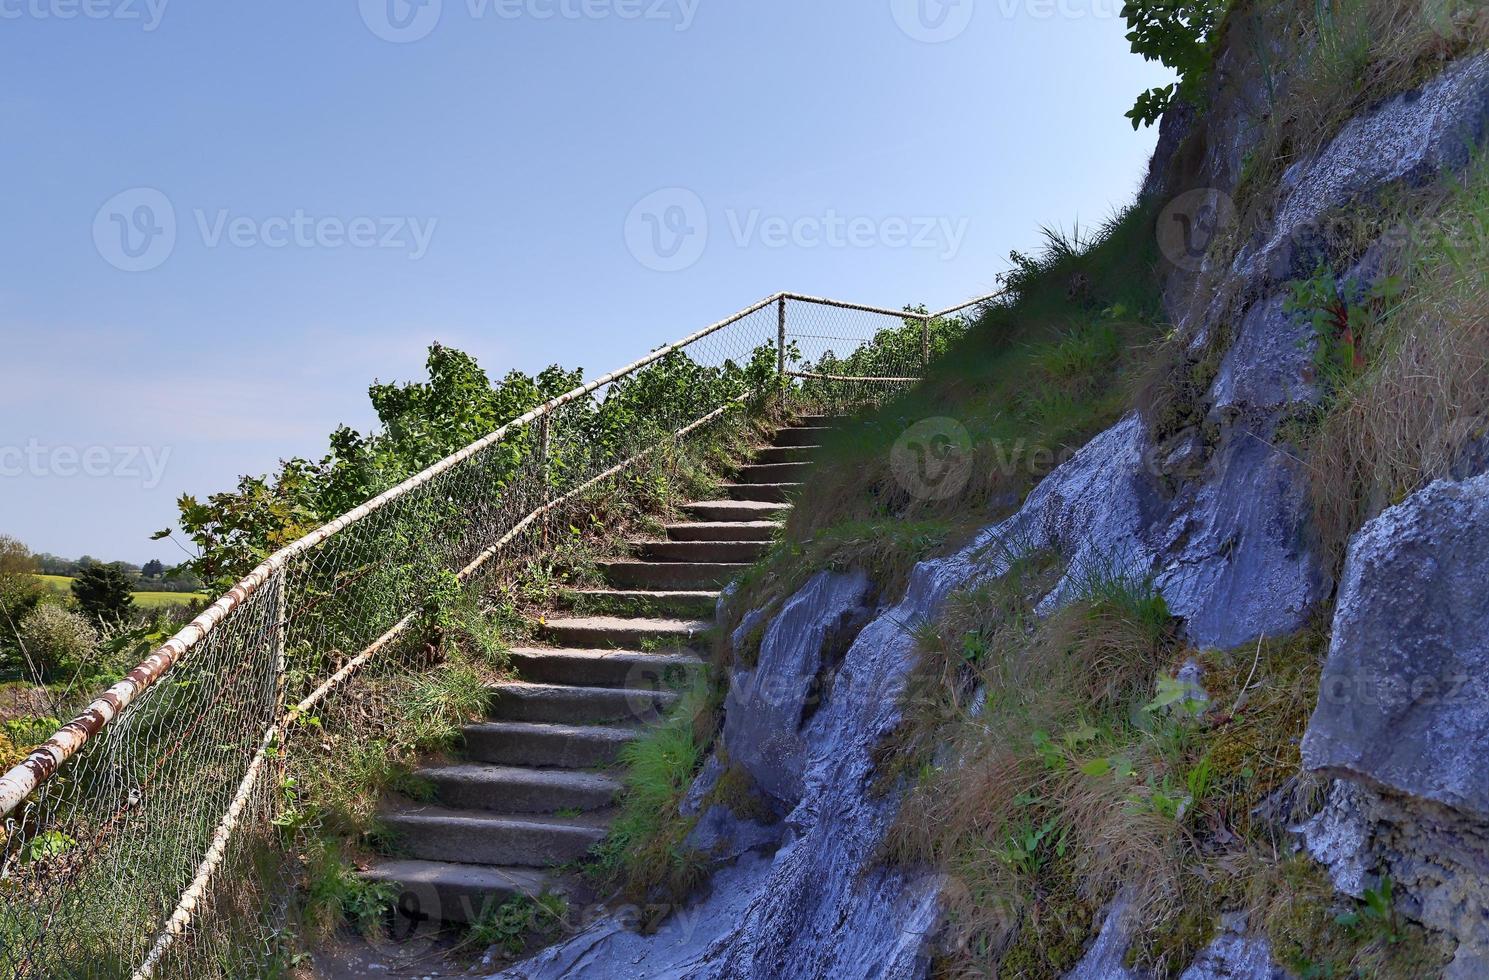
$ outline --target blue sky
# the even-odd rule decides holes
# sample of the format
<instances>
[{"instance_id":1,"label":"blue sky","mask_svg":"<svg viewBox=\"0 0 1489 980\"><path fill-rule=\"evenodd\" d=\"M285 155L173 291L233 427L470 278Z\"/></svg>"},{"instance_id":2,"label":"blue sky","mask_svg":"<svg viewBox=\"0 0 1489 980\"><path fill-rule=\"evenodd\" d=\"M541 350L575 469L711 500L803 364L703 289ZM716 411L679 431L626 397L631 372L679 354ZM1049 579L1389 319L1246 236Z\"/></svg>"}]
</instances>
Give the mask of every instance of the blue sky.
<instances>
[{"instance_id":1,"label":"blue sky","mask_svg":"<svg viewBox=\"0 0 1489 980\"><path fill-rule=\"evenodd\" d=\"M207 494L293 454L318 455L335 424L369 425L368 382L419 377L426 346L434 339L472 351L493 375L558 362L600 373L780 289L896 307L918 301L938 308L992 289L1010 248L1032 248L1040 224L1095 223L1132 197L1155 140L1122 118L1137 93L1168 78L1128 52L1117 0L582 0L272 0L233 4L160 0L0 0L0 174L4 175L0 284L0 527L38 550L132 560L180 555L147 535L171 523L179 493ZM643 200L701 215L707 230L670 262L648 254L636 220ZM777 243L759 230L772 219L817 229L864 218L878 231L866 248L824 233ZM897 220L926 224L932 247L909 247L887 231Z\"/></svg>"}]
</instances>

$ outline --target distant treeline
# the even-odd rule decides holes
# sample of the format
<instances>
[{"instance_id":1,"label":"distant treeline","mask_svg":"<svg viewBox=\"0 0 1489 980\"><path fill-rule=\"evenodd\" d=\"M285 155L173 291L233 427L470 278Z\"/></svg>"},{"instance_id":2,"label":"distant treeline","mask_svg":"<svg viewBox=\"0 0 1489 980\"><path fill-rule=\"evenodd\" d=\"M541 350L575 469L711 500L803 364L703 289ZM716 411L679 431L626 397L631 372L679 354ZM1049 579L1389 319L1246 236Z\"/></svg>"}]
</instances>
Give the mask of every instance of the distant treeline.
<instances>
[{"instance_id":1,"label":"distant treeline","mask_svg":"<svg viewBox=\"0 0 1489 980\"><path fill-rule=\"evenodd\" d=\"M201 580L191 570L184 568L170 568L157 560L150 560L140 566L126 562L106 562L87 555L74 560L44 553L34 555L40 574L76 578L84 568L91 564L112 565L124 573L133 583L133 592L200 592L203 587Z\"/></svg>"}]
</instances>

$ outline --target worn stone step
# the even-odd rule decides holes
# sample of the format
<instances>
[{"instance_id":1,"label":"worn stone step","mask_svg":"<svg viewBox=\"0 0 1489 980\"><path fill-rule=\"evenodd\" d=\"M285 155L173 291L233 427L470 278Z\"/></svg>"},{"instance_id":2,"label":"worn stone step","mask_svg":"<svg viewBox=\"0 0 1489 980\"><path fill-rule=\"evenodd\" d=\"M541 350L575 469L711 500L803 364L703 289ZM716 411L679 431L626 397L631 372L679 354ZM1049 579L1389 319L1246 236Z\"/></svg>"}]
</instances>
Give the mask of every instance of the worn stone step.
<instances>
[{"instance_id":1,"label":"worn stone step","mask_svg":"<svg viewBox=\"0 0 1489 980\"><path fill-rule=\"evenodd\" d=\"M704 563L752 563L764 555L770 547L768 541L667 541L663 542L632 542L639 558L649 561Z\"/></svg>"},{"instance_id":2,"label":"worn stone step","mask_svg":"<svg viewBox=\"0 0 1489 980\"><path fill-rule=\"evenodd\" d=\"M748 484L777 484L799 482L803 480L814 464L808 462L786 462L782 463L761 463L751 464L740 467L736 475L737 482Z\"/></svg>"},{"instance_id":3,"label":"worn stone step","mask_svg":"<svg viewBox=\"0 0 1489 980\"><path fill-rule=\"evenodd\" d=\"M752 501L718 500L694 502L685 505L683 509L701 521L720 523L739 522L781 521L791 509L789 504Z\"/></svg>"},{"instance_id":4,"label":"worn stone step","mask_svg":"<svg viewBox=\"0 0 1489 980\"><path fill-rule=\"evenodd\" d=\"M822 447L813 445L811 446L775 446L763 447L756 450L754 460L757 464L801 463L812 463L815 455Z\"/></svg>"},{"instance_id":5,"label":"worn stone step","mask_svg":"<svg viewBox=\"0 0 1489 980\"><path fill-rule=\"evenodd\" d=\"M524 680L536 683L649 691L681 689L704 667L702 660L694 654L684 653L659 654L635 651L521 648L509 651L510 662Z\"/></svg>"},{"instance_id":6,"label":"worn stone step","mask_svg":"<svg viewBox=\"0 0 1489 980\"><path fill-rule=\"evenodd\" d=\"M605 774L571 770L485 765L466 763L420 769L417 774L434 785L440 804L456 809L497 811L518 814L549 814L565 810L586 811L602 810L612 806L623 789L621 781Z\"/></svg>"},{"instance_id":7,"label":"worn stone step","mask_svg":"<svg viewBox=\"0 0 1489 980\"><path fill-rule=\"evenodd\" d=\"M418 860L514 867L546 868L578 860L603 838L610 818L593 813L570 817L505 814L431 806L382 813L381 825L393 835L400 855Z\"/></svg>"},{"instance_id":8,"label":"worn stone step","mask_svg":"<svg viewBox=\"0 0 1489 980\"><path fill-rule=\"evenodd\" d=\"M720 589L747 568L747 564L731 563L646 562L632 559L599 563L599 568L605 579L611 586L630 589L689 590Z\"/></svg>"},{"instance_id":9,"label":"worn stone step","mask_svg":"<svg viewBox=\"0 0 1489 980\"><path fill-rule=\"evenodd\" d=\"M547 723L493 721L468 725L462 729L466 756L474 761L490 764L581 769L607 766L616 760L622 748L638 736L637 728L610 726L577 726Z\"/></svg>"},{"instance_id":10,"label":"worn stone step","mask_svg":"<svg viewBox=\"0 0 1489 980\"><path fill-rule=\"evenodd\" d=\"M600 616L549 619L539 628L543 639L558 645L581 648L629 649L680 649L701 641L710 629L711 623L697 620L628 618Z\"/></svg>"},{"instance_id":11,"label":"worn stone step","mask_svg":"<svg viewBox=\"0 0 1489 980\"><path fill-rule=\"evenodd\" d=\"M734 541L771 542L780 530L779 522L760 520L756 521L704 521L672 524L665 527L669 540L682 542L705 541Z\"/></svg>"},{"instance_id":12,"label":"worn stone step","mask_svg":"<svg viewBox=\"0 0 1489 980\"><path fill-rule=\"evenodd\" d=\"M493 698L488 715L492 720L549 723L577 725L636 724L654 719L677 699L672 690L653 690L642 687L625 688L585 687L563 684L544 684L520 681L499 683L493 686Z\"/></svg>"},{"instance_id":13,"label":"worn stone step","mask_svg":"<svg viewBox=\"0 0 1489 980\"><path fill-rule=\"evenodd\" d=\"M794 426L778 430L773 440L773 445L779 447L821 446L824 437L833 430L829 427L811 426Z\"/></svg>"},{"instance_id":14,"label":"worn stone step","mask_svg":"<svg viewBox=\"0 0 1489 980\"><path fill-rule=\"evenodd\" d=\"M413 918L462 923L474 922L493 912L503 904L518 896L536 898L544 894L563 892L561 883L549 875L533 868L487 867L457 863L399 859L378 860L362 873L364 880L392 884L400 888L399 911Z\"/></svg>"},{"instance_id":15,"label":"worn stone step","mask_svg":"<svg viewBox=\"0 0 1489 980\"><path fill-rule=\"evenodd\" d=\"M803 414L796 417L797 425L813 427L837 428L852 421L852 417L839 414Z\"/></svg>"},{"instance_id":16,"label":"worn stone step","mask_svg":"<svg viewBox=\"0 0 1489 980\"><path fill-rule=\"evenodd\" d=\"M727 483L720 486L733 500L783 503L789 501L791 497L801 486L797 483L775 484L754 484Z\"/></svg>"},{"instance_id":17,"label":"worn stone step","mask_svg":"<svg viewBox=\"0 0 1489 980\"><path fill-rule=\"evenodd\" d=\"M565 597L571 609L588 614L621 616L672 617L702 619L714 616L720 594L718 590L630 590L584 589L570 591Z\"/></svg>"}]
</instances>

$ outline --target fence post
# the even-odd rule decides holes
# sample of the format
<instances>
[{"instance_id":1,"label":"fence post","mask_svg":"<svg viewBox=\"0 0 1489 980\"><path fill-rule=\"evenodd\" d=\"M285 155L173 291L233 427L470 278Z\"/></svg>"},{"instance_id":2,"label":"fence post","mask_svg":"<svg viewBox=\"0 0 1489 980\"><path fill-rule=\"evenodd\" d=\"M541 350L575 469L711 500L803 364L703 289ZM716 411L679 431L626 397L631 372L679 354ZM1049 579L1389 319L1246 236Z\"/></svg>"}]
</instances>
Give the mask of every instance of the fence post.
<instances>
[{"instance_id":1,"label":"fence post","mask_svg":"<svg viewBox=\"0 0 1489 980\"><path fill-rule=\"evenodd\" d=\"M922 369L928 368L931 358L931 316L926 316L922 321Z\"/></svg>"},{"instance_id":2,"label":"fence post","mask_svg":"<svg viewBox=\"0 0 1489 980\"><path fill-rule=\"evenodd\" d=\"M784 409L786 385L787 301L783 295L778 301L778 387L781 403Z\"/></svg>"},{"instance_id":3,"label":"fence post","mask_svg":"<svg viewBox=\"0 0 1489 980\"><path fill-rule=\"evenodd\" d=\"M538 435L536 451L538 472L537 476L539 484L538 495L538 507L544 507L551 501L552 491L549 475L550 437L550 415L544 414L538 418ZM544 520L540 525L544 547L548 542L548 521Z\"/></svg>"},{"instance_id":4,"label":"fence post","mask_svg":"<svg viewBox=\"0 0 1489 980\"><path fill-rule=\"evenodd\" d=\"M279 726L278 755L275 768L277 775L276 788L282 786L288 773L288 726L284 722L288 707L288 670L287 647L288 613L287 586L289 567L287 563L275 572L275 619L273 635L273 651L275 659L275 698L272 718L268 724ZM271 814L276 817L280 815L279 808L282 804L281 793L273 792L268 807Z\"/></svg>"}]
</instances>

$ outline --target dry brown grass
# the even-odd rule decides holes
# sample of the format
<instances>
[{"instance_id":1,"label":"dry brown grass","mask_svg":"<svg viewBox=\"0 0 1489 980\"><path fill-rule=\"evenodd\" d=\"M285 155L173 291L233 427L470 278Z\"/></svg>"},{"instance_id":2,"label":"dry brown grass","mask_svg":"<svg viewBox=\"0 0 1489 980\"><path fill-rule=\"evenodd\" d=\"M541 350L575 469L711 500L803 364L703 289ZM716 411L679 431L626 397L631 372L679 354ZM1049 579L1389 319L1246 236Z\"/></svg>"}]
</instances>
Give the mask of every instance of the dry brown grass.
<instances>
[{"instance_id":1,"label":"dry brown grass","mask_svg":"<svg viewBox=\"0 0 1489 980\"><path fill-rule=\"evenodd\" d=\"M1017 564L1009 575L956 597L936 631L923 630L924 655L916 679L910 722L897 740L900 753L890 771L919 774L888 848L895 861L935 864L949 871L954 883L947 894L951 953L941 967L946 976L978 976L997 963L1036 955L1051 970L1071 965L1100 906L1134 880L1133 912L1148 919L1172 915L1179 903L1186 837L1174 832L1174 821L1133 799L1146 791L1128 778L1098 778L1080 768L1130 738L1125 717L1151 695L1155 675L1173 658L1173 635L1142 603L1122 600L1123 589L1098 590L1043 620L1031 612L1060 569L1051 556L1035 555ZM1134 765L1150 771L1142 756L1133 754Z\"/></svg>"},{"instance_id":2,"label":"dry brown grass","mask_svg":"<svg viewBox=\"0 0 1489 980\"><path fill-rule=\"evenodd\" d=\"M1309 445L1316 516L1336 562L1342 559L1345 542L1363 522L1430 481L1447 476L1465 447L1489 429L1489 161L1480 161L1445 194L1433 194L1433 207L1421 208L1418 223L1436 229L1408 258L1404 295L1376 338L1367 338L1367 373L1356 383L1340 393Z\"/></svg>"},{"instance_id":3,"label":"dry brown grass","mask_svg":"<svg viewBox=\"0 0 1489 980\"><path fill-rule=\"evenodd\" d=\"M1352 119L1382 99L1422 84L1454 59L1489 45L1489 9L1474 0L1287 0L1283 3L1265 2L1247 8L1270 24L1288 24L1293 29L1278 40L1284 45L1276 64L1298 66L1290 77L1279 77L1271 117L1260 141L1250 155L1248 168L1236 200L1242 217L1233 240L1220 244L1222 255L1234 254L1235 245L1255 232L1275 209L1282 171L1295 162L1313 157ZM1247 17L1240 11L1233 18L1238 27Z\"/></svg>"},{"instance_id":4,"label":"dry brown grass","mask_svg":"<svg viewBox=\"0 0 1489 980\"><path fill-rule=\"evenodd\" d=\"M919 769L898 756L900 775L918 774L886 849L888 860L939 867L949 876L944 898L950 925L935 970L939 978L1062 976L1081 958L1113 897L1123 895L1134 939L1129 961L1157 976L1176 976L1213 937L1221 912L1244 912L1291 970L1317 975L1413 976L1443 959L1443 945L1412 926L1391 944L1335 921L1352 904L1335 896L1320 869L1293 856L1284 828L1313 810L1320 783L1300 773L1298 744L1317 694L1319 661L1328 639L1322 623L1295 636L1229 652L1185 650L1131 587L1100 588L1042 621L1028 615L1059 566L1037 555L1003 579L954 598L937 629L920 631L924 652L910 729ZM1159 676L1169 675L1188 656L1200 661L1212 707L1200 717L1144 709ZM968 631L982 631L988 652L972 665L965 656Z\"/></svg>"},{"instance_id":5,"label":"dry brown grass","mask_svg":"<svg viewBox=\"0 0 1489 980\"><path fill-rule=\"evenodd\" d=\"M1212 242L1208 267L1182 305L1189 309L1184 321L1214 324L1203 350L1190 350L1192 336L1175 334L1154 350L1146 376L1140 380L1137 402L1160 439L1203 419L1202 402L1229 342L1242 295L1228 269L1241 245L1257 236L1274 216L1279 200L1281 177L1287 168L1318 153L1350 120L1383 99L1419 85L1441 71L1449 61L1489 46L1489 6L1474 0L1257 0L1235 5L1224 28L1225 46L1258 53L1239 79L1218 78L1211 102L1232 111L1245 101L1239 89L1260 84L1269 94L1270 108L1255 146L1248 154L1234 196L1238 218ZM1207 153L1208 132L1204 120L1174 162L1175 194L1203 183L1198 170Z\"/></svg>"}]
</instances>

